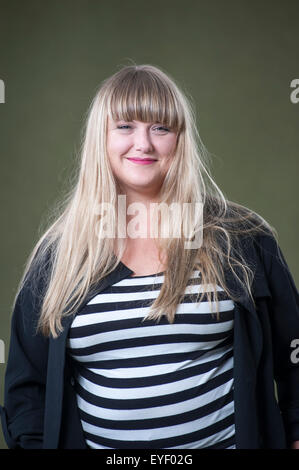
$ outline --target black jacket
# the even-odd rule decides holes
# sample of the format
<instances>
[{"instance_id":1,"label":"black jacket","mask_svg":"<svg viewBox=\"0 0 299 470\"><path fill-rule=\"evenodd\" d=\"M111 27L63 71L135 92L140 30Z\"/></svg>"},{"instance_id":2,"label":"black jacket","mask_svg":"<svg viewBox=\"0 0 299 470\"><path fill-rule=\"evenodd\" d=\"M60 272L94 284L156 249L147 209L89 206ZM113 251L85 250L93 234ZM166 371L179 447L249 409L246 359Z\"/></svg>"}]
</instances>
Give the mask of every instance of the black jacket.
<instances>
[{"instance_id":1,"label":"black jacket","mask_svg":"<svg viewBox=\"0 0 299 470\"><path fill-rule=\"evenodd\" d=\"M293 440L299 440L299 357L292 341L299 340L299 295L284 257L272 236L262 235L251 241L246 237L242 243L246 261L255 273L253 285L255 305L229 270L225 270L226 280L230 289L239 295L240 300L235 303L234 336L234 386L236 447L241 449L274 448L288 448ZM86 447L77 408L73 377L66 352L66 340L73 317L66 317L63 322L64 330L56 339L34 334L40 302L33 294L29 281L18 296L12 319L10 347L5 379L5 404L0 409L4 435L9 448L40 448L49 449L64 448L81 449ZM82 306L98 292L133 273L121 262L118 268L100 282L96 290L91 291L83 301ZM275 393L274 378L277 386L277 394Z\"/></svg>"}]
</instances>

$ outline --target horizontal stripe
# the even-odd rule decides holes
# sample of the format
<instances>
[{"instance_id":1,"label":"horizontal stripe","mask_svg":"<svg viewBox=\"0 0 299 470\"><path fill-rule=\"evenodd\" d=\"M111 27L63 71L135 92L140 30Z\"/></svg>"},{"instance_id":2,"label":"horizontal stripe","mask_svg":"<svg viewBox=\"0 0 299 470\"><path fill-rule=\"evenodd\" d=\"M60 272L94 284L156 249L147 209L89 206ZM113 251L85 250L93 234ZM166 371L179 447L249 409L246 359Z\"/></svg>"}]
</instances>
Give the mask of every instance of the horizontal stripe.
<instances>
[{"instance_id":1,"label":"horizontal stripe","mask_svg":"<svg viewBox=\"0 0 299 470\"><path fill-rule=\"evenodd\" d=\"M155 416L151 408L146 419L141 419L138 412L138 415L131 410L131 419L123 420L116 419L118 420L105 419L100 417L96 417L85 412L81 409L81 417L86 423L100 427L104 427L109 429L124 430L150 429L169 426L177 424L186 423L203 417L223 408L230 403L233 411L233 391L231 390L228 394L224 395L217 399L202 406L198 406L201 400L197 399L197 408L179 413L176 406L176 415L172 413L166 416ZM137 417L139 419L132 419Z\"/></svg>"},{"instance_id":2,"label":"horizontal stripe","mask_svg":"<svg viewBox=\"0 0 299 470\"><path fill-rule=\"evenodd\" d=\"M76 390L79 396L83 398L86 402L91 403L96 406L108 409L123 410L135 410L145 408L170 405L170 404L174 404L200 396L203 394L216 388L221 384L223 384L232 379L233 373L232 369L230 369L225 372L216 376L208 381L189 389L178 391L174 390L167 395L150 397L144 397L137 399L128 399L124 397L118 400L95 395L85 389L78 383L76 383Z\"/></svg>"},{"instance_id":3,"label":"horizontal stripe","mask_svg":"<svg viewBox=\"0 0 299 470\"><path fill-rule=\"evenodd\" d=\"M97 444L100 444L111 448L122 449L136 449L151 448L155 449L162 448L169 448L185 444L189 444L196 440L198 440L210 437L207 442L213 443L215 434L224 429L227 434L227 427L231 426L234 422L234 415L232 414L223 419L197 431L190 432L189 434L158 439L153 439L154 436L148 435L149 439L140 440L134 439L123 441L92 434L87 431L86 426L82 423L87 440L91 440Z\"/></svg>"},{"instance_id":4,"label":"horizontal stripe","mask_svg":"<svg viewBox=\"0 0 299 470\"><path fill-rule=\"evenodd\" d=\"M115 292L106 293L104 291L99 294L94 296L88 303L87 305L91 305L101 303L101 304L110 303L116 303L120 301L124 301L124 296L120 291L119 293ZM144 290L133 291L126 292L125 299L126 302L131 302L131 301L144 299L145 300L155 298L159 295L160 289L152 290L154 289L148 289ZM187 285L185 291L185 295L192 294L196 294L201 293L205 291L213 291L213 286L208 283L206 289L203 285L197 284L193 285ZM223 289L217 286L216 291L223 292Z\"/></svg>"},{"instance_id":5,"label":"horizontal stripe","mask_svg":"<svg viewBox=\"0 0 299 470\"><path fill-rule=\"evenodd\" d=\"M97 322L102 323L106 321L116 321L125 319L138 318L143 319L147 315L150 306L143 306L148 301L144 300L139 300L134 302L130 302L130 308L126 308L128 303L124 302L116 304L116 302L110 302L107 304L101 304L97 303L88 307L92 307L89 311L86 306L80 311L80 315L77 315L74 320L72 326L74 328L88 324L97 323ZM176 314L188 314L190 315L207 314L211 317L212 313L216 314L217 309L215 300L210 306L209 302L202 302L199 304L185 302L181 302L177 307ZM219 300L218 306L220 312L223 312L232 310L234 306L233 301L229 300Z\"/></svg>"},{"instance_id":6,"label":"horizontal stripe","mask_svg":"<svg viewBox=\"0 0 299 470\"><path fill-rule=\"evenodd\" d=\"M177 446L169 447L164 447L165 449L169 448L170 449L231 449L236 449L235 440L235 427L233 423L231 426L227 427L211 436L189 443ZM213 444L214 441L217 444Z\"/></svg>"},{"instance_id":7,"label":"horizontal stripe","mask_svg":"<svg viewBox=\"0 0 299 470\"><path fill-rule=\"evenodd\" d=\"M136 407L143 402L145 406L149 405L148 400L139 400L135 402L129 402L127 399L124 404L119 402L115 405L122 405L125 409L112 409L107 407L112 403L115 404L112 400L105 401L106 408L97 405L93 405L89 402L84 400L79 394L78 399L78 405L80 409L86 415L96 418L100 418L118 422L132 420L132 415L139 419L148 419L148 417L156 417L171 416L173 413L173 405L175 402L175 409L177 414L188 412L193 410L199 406L206 406L217 397L222 397L231 391L233 379L223 375L221 383L219 381L207 390L200 389L200 393L194 389L190 399L182 394L175 394L168 401L164 399L164 405L163 403L158 406L152 406L149 408ZM131 403L131 408L129 408L129 403Z\"/></svg>"},{"instance_id":8,"label":"horizontal stripe","mask_svg":"<svg viewBox=\"0 0 299 470\"><path fill-rule=\"evenodd\" d=\"M200 325L186 324L175 324L148 326L142 326L138 328L128 328L118 329L106 332L102 332L97 334L91 334L88 336L83 336L76 338L69 338L68 346L75 349L85 348L88 352L87 348L95 345L117 341L126 340L133 341L139 339L143 339L147 337L161 337L161 342L163 342L163 335L168 335L180 341L184 337L192 339L195 335L198 341L207 341L219 338L228 331L232 329L233 321L222 322L217 324Z\"/></svg>"},{"instance_id":9,"label":"horizontal stripe","mask_svg":"<svg viewBox=\"0 0 299 470\"><path fill-rule=\"evenodd\" d=\"M144 320L144 316L136 317L136 309L134 317L110 321L110 317L106 317L106 321L87 323L87 321L90 316L84 315L84 321L73 325L69 334L69 338L73 339L111 331L117 331L123 329L146 327L173 325L188 325L191 323L194 325L204 325L212 327L212 325L217 326L230 321L233 321L233 312L231 307L228 311L221 310L219 319L217 319L216 314L207 313L209 314L201 313L200 315L193 313L176 314L174 323L170 324L166 316L162 316L158 323L153 320ZM101 314L101 320L105 319L103 313L97 312L98 318ZM147 314L145 310L143 314ZM137 312L140 315L139 309ZM94 314L92 319L94 319Z\"/></svg>"},{"instance_id":10,"label":"horizontal stripe","mask_svg":"<svg viewBox=\"0 0 299 470\"><path fill-rule=\"evenodd\" d=\"M152 377L169 373L178 373L182 370L186 370L191 367L196 367L200 365L205 366L206 363L211 363L214 361L221 361L233 354L232 347L223 346L214 350L208 350L203 352L199 357L186 360L180 362L168 363L164 363L144 366L143 363L138 367L128 367L108 369L92 368L79 363L76 365L81 374L83 368L91 373L99 375L101 377L116 379L127 379L135 378Z\"/></svg>"},{"instance_id":11,"label":"horizontal stripe","mask_svg":"<svg viewBox=\"0 0 299 470\"><path fill-rule=\"evenodd\" d=\"M111 388L119 388L128 387L132 388L152 386L161 384L172 383L184 379L188 377L197 376L204 374L214 369L220 370L222 363L233 357L233 351L229 350L223 355L211 361L206 361L196 365L192 363L192 366L176 370L172 372L161 373L155 376L149 375L145 377L137 377L132 378L126 377L106 377L97 373L96 374L90 370L84 367L84 365L79 364L77 370L78 374L93 383L99 385Z\"/></svg>"},{"instance_id":12,"label":"horizontal stripe","mask_svg":"<svg viewBox=\"0 0 299 470\"><path fill-rule=\"evenodd\" d=\"M86 368L104 368L108 369L115 368L116 364L118 368L127 367L137 367L141 365L147 366L157 364L169 364L189 360L197 360L201 357L212 351L216 351L220 348L226 346L231 348L232 338L228 337L219 344L219 341L209 349L204 349L188 351L177 351L172 353L166 352L166 354L158 354L139 357L135 356L127 358L113 356L115 357L113 358L106 356L104 360L100 354L97 359L90 360L90 356L86 357L84 362L82 362ZM80 356L77 357L73 354L73 359L78 363Z\"/></svg>"},{"instance_id":13,"label":"horizontal stripe","mask_svg":"<svg viewBox=\"0 0 299 470\"><path fill-rule=\"evenodd\" d=\"M208 449L232 449L236 448L235 443L235 429L234 424L212 435L196 441L190 442L186 444L181 444L177 446L167 447L168 446L161 447L164 449L197 449L201 448ZM94 442L87 438L86 442L88 447L96 449L104 449L119 448L119 446L115 447L108 447ZM151 446L147 444L142 445L138 448L157 448L157 446ZM210 444L215 441L218 443L210 446Z\"/></svg>"},{"instance_id":14,"label":"horizontal stripe","mask_svg":"<svg viewBox=\"0 0 299 470\"><path fill-rule=\"evenodd\" d=\"M83 351L72 350L72 354L79 362L105 360L116 360L118 357L124 359L138 356L143 358L147 356L158 355L165 355L170 354L175 351L177 353L195 352L201 349L210 349L220 344L219 340L215 341L210 341L208 346L206 342L200 342L196 341L192 342L181 342L183 343L174 342L175 347L171 351L170 349L171 337L169 343L159 344L151 344L147 346L132 346L128 348L116 348L117 344L114 345L113 351L110 344L105 346L100 345L100 351L94 354L82 355Z\"/></svg>"},{"instance_id":15,"label":"horizontal stripe","mask_svg":"<svg viewBox=\"0 0 299 470\"><path fill-rule=\"evenodd\" d=\"M163 395L167 395L172 392L174 386L174 382L147 387L133 388L116 388L106 387L93 383L81 376L79 376L78 381L82 388L83 388L92 394L106 398L112 398L116 400L129 399L131 400L145 397L154 397ZM175 388L177 392L189 389L200 385L206 381L211 379L215 376L232 368L233 361L232 358L223 363L220 367L215 368L208 371L203 374L189 377L175 382Z\"/></svg>"},{"instance_id":16,"label":"horizontal stripe","mask_svg":"<svg viewBox=\"0 0 299 470\"><path fill-rule=\"evenodd\" d=\"M215 423L219 420L219 414L225 418L232 413L232 405L230 403L222 407L221 414L220 414L218 409L210 414L186 423L159 428L152 429L150 428L142 429L142 436L144 441L156 439L167 439L179 436L193 433L195 429L204 429L209 427L210 423ZM82 420L83 429L88 433L105 438L112 439L117 434L118 441L133 441L140 438L140 429L135 430L135 429L126 430L118 429L117 430L104 427L96 426L89 424Z\"/></svg>"},{"instance_id":17,"label":"horizontal stripe","mask_svg":"<svg viewBox=\"0 0 299 470\"><path fill-rule=\"evenodd\" d=\"M212 334L189 333L189 334L180 333L176 334L175 333L159 335L147 334L151 332L143 330L140 333L141 336L129 337L128 331L116 335L115 339L111 341L114 335L104 335L103 341L101 341L101 335L96 342L87 338L87 345L84 347L83 339L76 342L77 347L74 348L71 342L72 352L75 356L84 355L84 357L93 356L97 353L110 352L116 353L117 350L123 350L117 354L123 356L129 349L133 349L133 353L138 347L138 355L143 356L142 349L151 346L157 347L157 342L168 346L168 350L170 353L177 350L179 344L187 344L185 345L195 344L198 346L194 349L208 349L211 344L214 347L227 337L227 330ZM144 355L147 355L146 349L145 351ZM144 336L141 335L144 331ZM117 339L118 336L122 339ZM191 346L185 346L188 348Z\"/></svg>"},{"instance_id":18,"label":"horizontal stripe","mask_svg":"<svg viewBox=\"0 0 299 470\"><path fill-rule=\"evenodd\" d=\"M87 445L94 448L200 448L207 446L214 448L235 448L234 431L233 341L234 321L234 303L222 288L217 285L219 318L216 316L217 306L212 284L206 286L212 297L211 303L206 292L200 304L198 294L204 292L200 274L197 270L190 278L181 302L177 307L174 322L170 323L165 315L159 321L145 319L155 298L159 295L164 275L152 276L128 277L96 294L78 313L72 323L67 340L67 353L71 356L74 369L76 397L83 430Z\"/></svg>"}]
</instances>

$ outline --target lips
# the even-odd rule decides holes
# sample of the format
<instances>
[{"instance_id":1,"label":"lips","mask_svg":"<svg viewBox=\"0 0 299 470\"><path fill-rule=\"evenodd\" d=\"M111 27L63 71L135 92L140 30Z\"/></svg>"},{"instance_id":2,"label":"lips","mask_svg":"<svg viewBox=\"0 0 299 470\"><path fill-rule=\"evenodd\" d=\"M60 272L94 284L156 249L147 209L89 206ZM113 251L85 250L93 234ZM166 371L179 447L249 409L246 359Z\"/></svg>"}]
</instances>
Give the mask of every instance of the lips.
<instances>
[{"instance_id":1,"label":"lips","mask_svg":"<svg viewBox=\"0 0 299 470\"><path fill-rule=\"evenodd\" d=\"M156 161L156 159L150 158L144 158L132 157L128 157L129 160L140 161Z\"/></svg>"},{"instance_id":2,"label":"lips","mask_svg":"<svg viewBox=\"0 0 299 470\"><path fill-rule=\"evenodd\" d=\"M141 165L147 165L152 164L158 160L154 159L148 158L143 159L139 158L126 158L133 163Z\"/></svg>"}]
</instances>

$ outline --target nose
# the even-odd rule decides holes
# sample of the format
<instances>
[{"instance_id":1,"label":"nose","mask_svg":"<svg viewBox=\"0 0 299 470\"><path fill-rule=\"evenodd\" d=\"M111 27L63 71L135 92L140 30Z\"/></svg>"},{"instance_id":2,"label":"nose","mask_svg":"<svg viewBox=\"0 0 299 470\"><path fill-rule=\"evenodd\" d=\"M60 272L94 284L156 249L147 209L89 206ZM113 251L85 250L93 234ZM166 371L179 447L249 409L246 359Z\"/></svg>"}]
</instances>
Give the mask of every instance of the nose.
<instances>
[{"instance_id":1,"label":"nose","mask_svg":"<svg viewBox=\"0 0 299 470\"><path fill-rule=\"evenodd\" d=\"M137 130L134 136L134 146L136 151L139 151L143 153L148 153L152 151L153 150L153 146L152 144L150 135L148 130L144 128L141 128Z\"/></svg>"}]
</instances>

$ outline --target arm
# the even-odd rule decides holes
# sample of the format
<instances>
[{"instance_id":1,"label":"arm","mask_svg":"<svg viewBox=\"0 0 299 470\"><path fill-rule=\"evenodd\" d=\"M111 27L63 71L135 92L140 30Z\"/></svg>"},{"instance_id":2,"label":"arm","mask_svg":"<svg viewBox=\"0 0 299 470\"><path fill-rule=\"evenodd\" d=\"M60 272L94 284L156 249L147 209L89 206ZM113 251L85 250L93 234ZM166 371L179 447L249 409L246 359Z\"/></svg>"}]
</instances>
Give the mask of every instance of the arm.
<instances>
[{"instance_id":1,"label":"arm","mask_svg":"<svg viewBox=\"0 0 299 470\"><path fill-rule=\"evenodd\" d=\"M5 377L4 406L1 410L1 416L4 435L9 448L42 448L43 436L43 425L48 346L48 339L35 333L35 329L40 306L40 297L34 293L31 282L27 281L18 296L12 316L10 344L8 359Z\"/></svg>"},{"instance_id":2,"label":"arm","mask_svg":"<svg viewBox=\"0 0 299 470\"><path fill-rule=\"evenodd\" d=\"M271 293L271 298L269 308L272 332L274 367L274 376L277 386L278 401L285 427L288 445L290 448L299 448L299 361L294 361L291 356L292 351L291 342L295 339L299 339L299 294L283 254L280 248L273 237L265 236L261 237L262 257L264 264Z\"/></svg>"}]
</instances>

